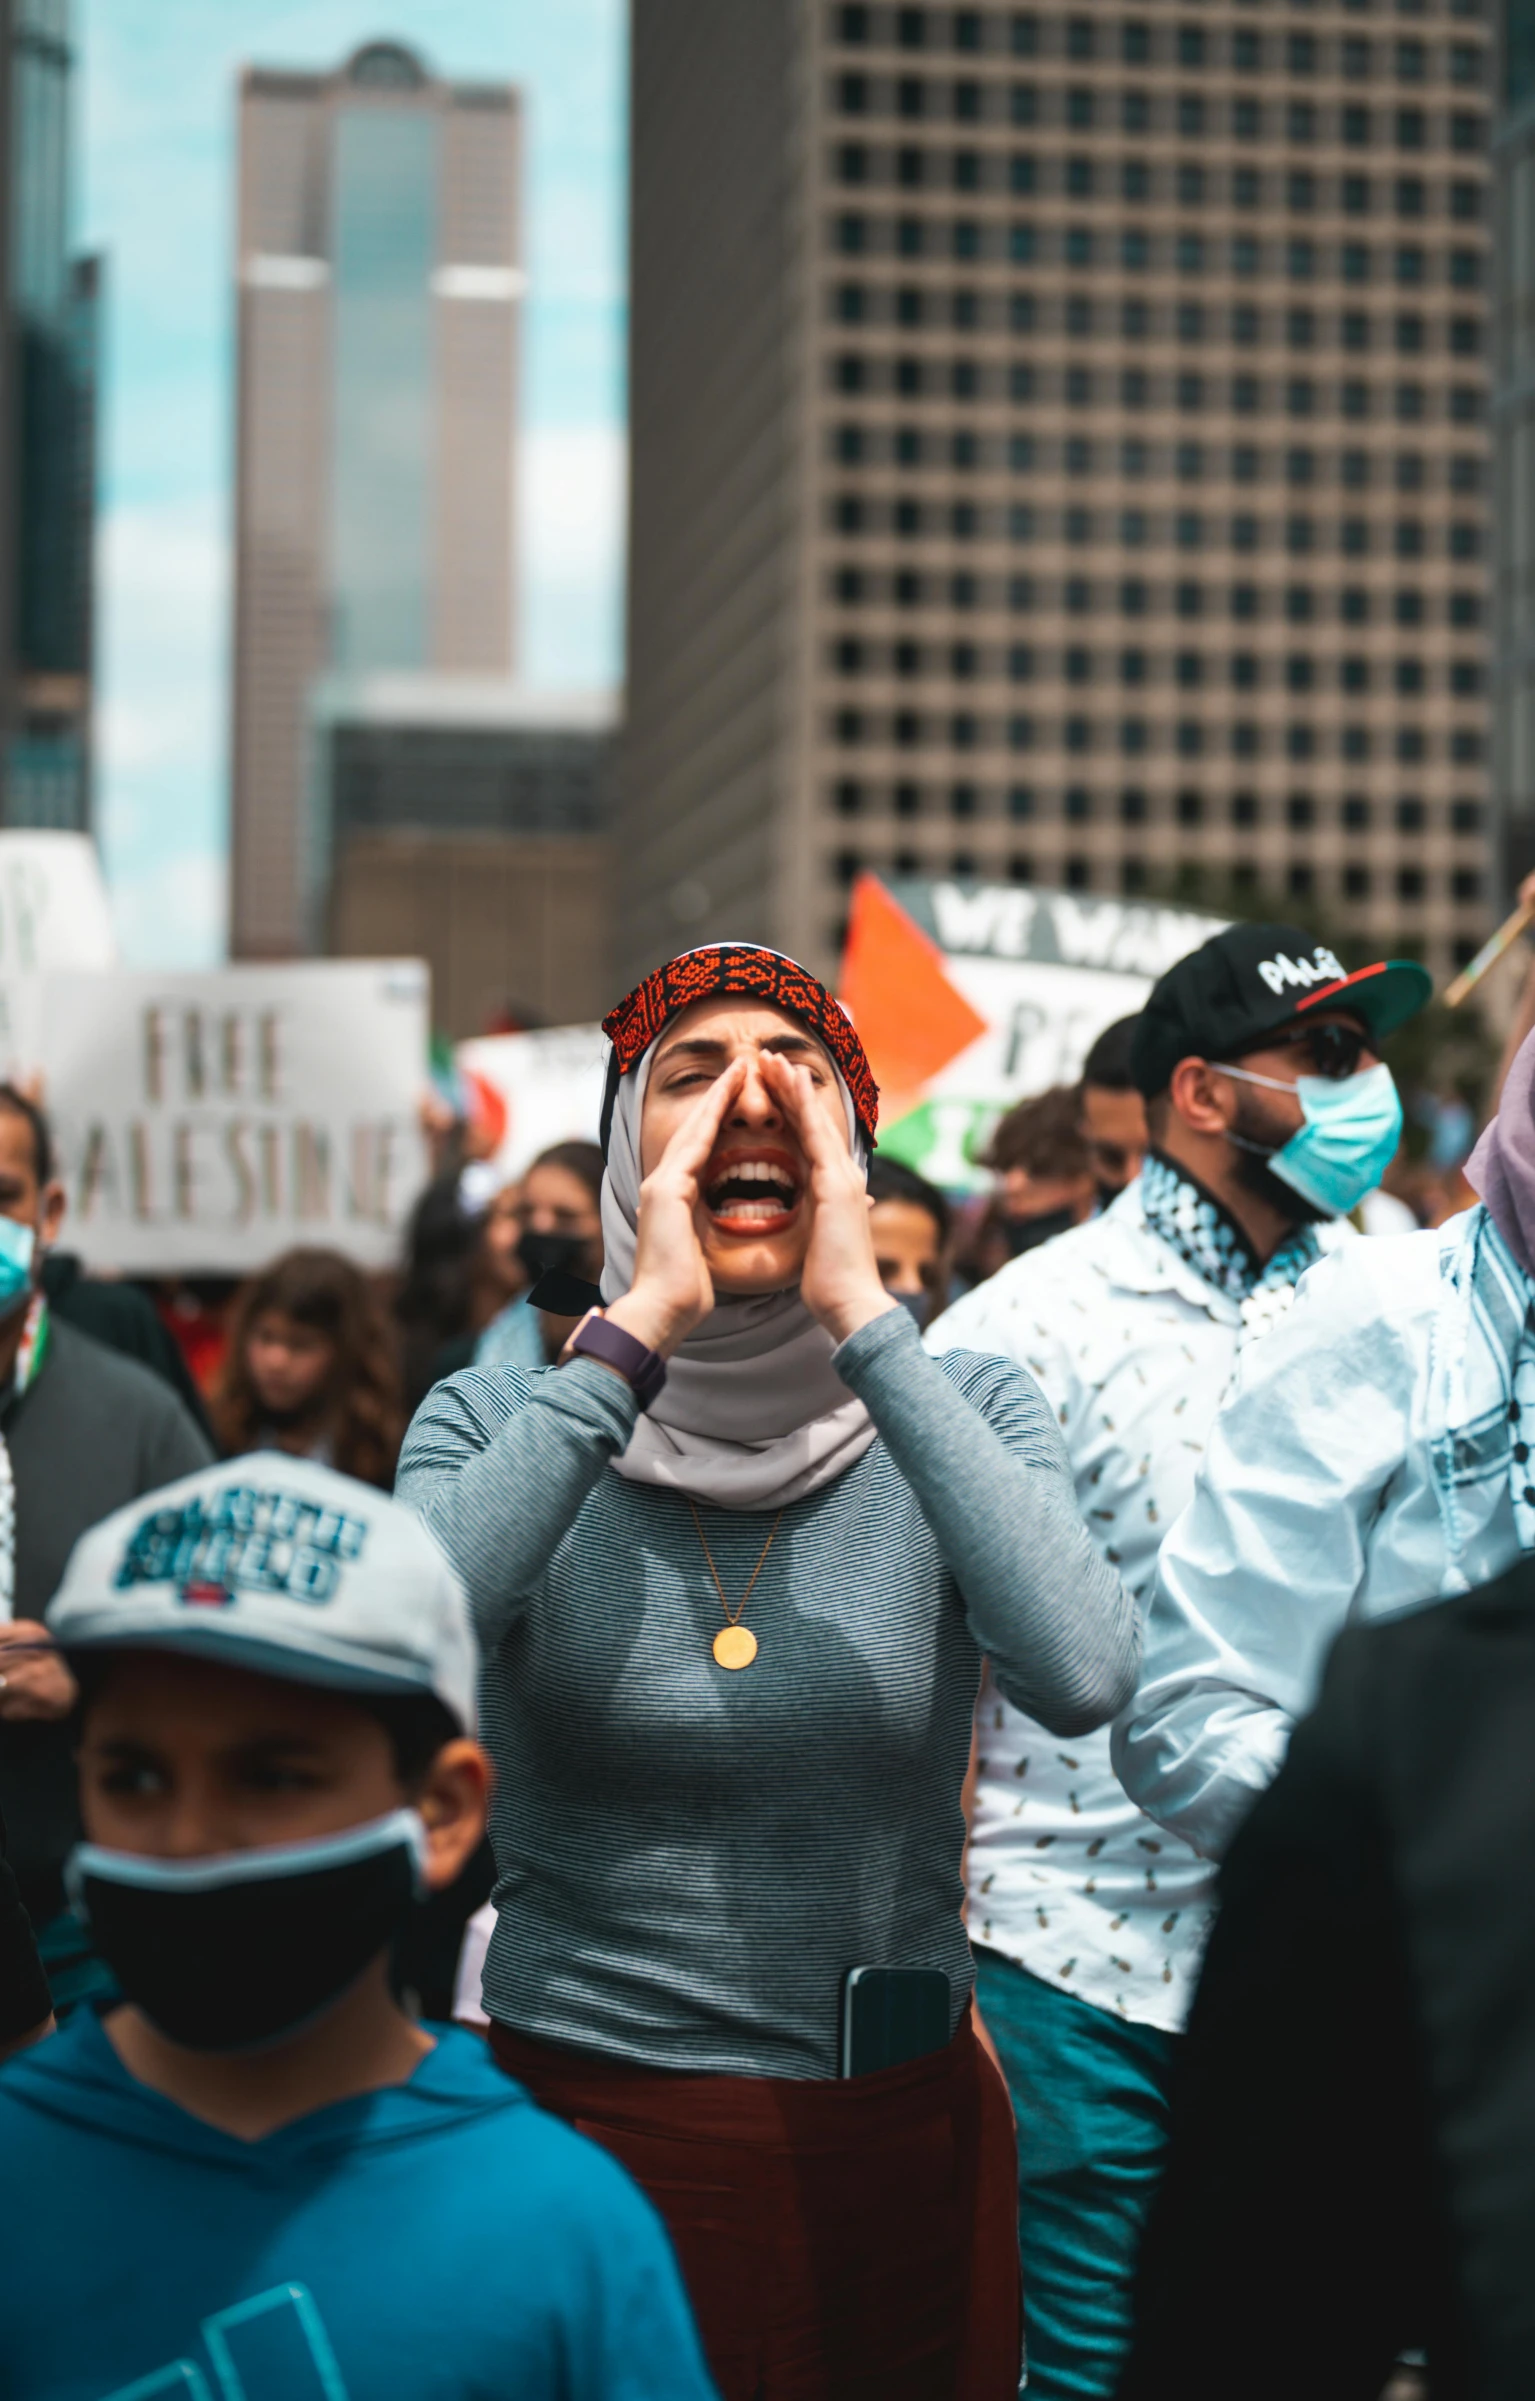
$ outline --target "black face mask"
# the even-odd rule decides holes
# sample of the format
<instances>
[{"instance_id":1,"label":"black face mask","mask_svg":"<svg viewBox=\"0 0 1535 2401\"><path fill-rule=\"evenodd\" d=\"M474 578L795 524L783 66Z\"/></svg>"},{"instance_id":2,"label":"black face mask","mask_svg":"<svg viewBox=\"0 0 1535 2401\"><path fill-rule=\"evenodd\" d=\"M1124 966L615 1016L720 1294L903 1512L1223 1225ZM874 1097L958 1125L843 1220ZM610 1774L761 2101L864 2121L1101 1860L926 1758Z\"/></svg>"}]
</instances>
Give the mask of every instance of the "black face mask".
<instances>
[{"instance_id":1,"label":"black face mask","mask_svg":"<svg viewBox=\"0 0 1535 2401\"><path fill-rule=\"evenodd\" d=\"M416 1894L424 1831L415 1811L399 1810L382 1819L319 1840L171 1862L82 1843L72 1856L66 1876L71 1897L128 1999L165 2038L195 2052L224 2053L255 2049L295 2033L344 1994L399 1931Z\"/></svg>"},{"instance_id":2,"label":"black face mask","mask_svg":"<svg viewBox=\"0 0 1535 2401\"><path fill-rule=\"evenodd\" d=\"M1078 1223L1077 1211L1072 1206L1030 1217L1017 1218L1004 1216L1000 1221L1008 1245L1010 1257L1016 1257L1074 1227Z\"/></svg>"},{"instance_id":3,"label":"black face mask","mask_svg":"<svg viewBox=\"0 0 1535 2401\"><path fill-rule=\"evenodd\" d=\"M576 1274L582 1267L589 1249L588 1238L578 1235L554 1232L543 1233L528 1231L522 1234L517 1247L517 1256L530 1277L535 1280L550 1273Z\"/></svg>"}]
</instances>

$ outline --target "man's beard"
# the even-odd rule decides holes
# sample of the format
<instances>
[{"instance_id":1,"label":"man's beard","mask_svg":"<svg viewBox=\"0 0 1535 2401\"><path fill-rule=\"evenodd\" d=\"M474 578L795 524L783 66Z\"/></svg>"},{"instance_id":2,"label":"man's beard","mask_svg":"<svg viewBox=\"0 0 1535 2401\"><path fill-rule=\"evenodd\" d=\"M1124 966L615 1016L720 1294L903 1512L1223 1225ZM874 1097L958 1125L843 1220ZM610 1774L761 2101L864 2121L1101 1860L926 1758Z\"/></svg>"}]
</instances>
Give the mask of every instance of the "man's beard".
<instances>
[{"instance_id":1,"label":"man's beard","mask_svg":"<svg viewBox=\"0 0 1535 2401\"><path fill-rule=\"evenodd\" d=\"M1280 1122L1263 1092L1250 1085L1237 1084L1237 1114L1231 1130L1235 1176L1248 1194L1259 1200L1293 1226L1327 1221L1330 1213L1309 1201L1271 1170L1267 1157L1259 1154L1277 1151L1291 1138L1295 1128ZM1258 1145L1258 1150L1242 1146L1246 1144Z\"/></svg>"}]
</instances>

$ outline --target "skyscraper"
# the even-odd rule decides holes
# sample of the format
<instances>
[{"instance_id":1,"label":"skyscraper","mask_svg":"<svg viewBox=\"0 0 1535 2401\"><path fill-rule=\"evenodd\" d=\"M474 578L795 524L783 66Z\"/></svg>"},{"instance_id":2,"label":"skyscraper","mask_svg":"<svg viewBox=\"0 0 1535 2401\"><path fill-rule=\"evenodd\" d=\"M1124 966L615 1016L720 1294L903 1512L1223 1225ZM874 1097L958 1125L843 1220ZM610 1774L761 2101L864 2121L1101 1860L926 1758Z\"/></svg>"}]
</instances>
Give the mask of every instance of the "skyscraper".
<instances>
[{"instance_id":1,"label":"skyscraper","mask_svg":"<svg viewBox=\"0 0 1535 2401\"><path fill-rule=\"evenodd\" d=\"M633 53L632 516L627 747L620 791L627 969L640 969L704 926L775 940L828 969L858 868L1014 878L1094 891L1262 892L1367 935L1407 940L1443 974L1486 925L1487 43L1474 0L1201 0L1201 5L713 8L703 0L636 0Z\"/></svg>"},{"instance_id":2,"label":"skyscraper","mask_svg":"<svg viewBox=\"0 0 1535 2401\"><path fill-rule=\"evenodd\" d=\"M92 551L94 529L99 260L72 254L72 111L74 66L69 0L0 0L0 818L6 825L84 830L91 818Z\"/></svg>"},{"instance_id":3,"label":"skyscraper","mask_svg":"<svg viewBox=\"0 0 1535 2401\"><path fill-rule=\"evenodd\" d=\"M510 86L440 82L405 47L374 41L328 77L249 68L241 80L238 232L239 332L231 944L237 957L282 956L312 946L321 928L324 829L306 823L307 696L319 673L433 669L509 673L513 659L512 538L514 420L520 274L518 94Z\"/></svg>"},{"instance_id":4,"label":"skyscraper","mask_svg":"<svg viewBox=\"0 0 1535 2401\"><path fill-rule=\"evenodd\" d=\"M1508 893L1535 867L1535 7L1530 0L1501 0L1493 203L1494 508L1496 665L1494 670L1493 781L1501 882Z\"/></svg>"}]
</instances>

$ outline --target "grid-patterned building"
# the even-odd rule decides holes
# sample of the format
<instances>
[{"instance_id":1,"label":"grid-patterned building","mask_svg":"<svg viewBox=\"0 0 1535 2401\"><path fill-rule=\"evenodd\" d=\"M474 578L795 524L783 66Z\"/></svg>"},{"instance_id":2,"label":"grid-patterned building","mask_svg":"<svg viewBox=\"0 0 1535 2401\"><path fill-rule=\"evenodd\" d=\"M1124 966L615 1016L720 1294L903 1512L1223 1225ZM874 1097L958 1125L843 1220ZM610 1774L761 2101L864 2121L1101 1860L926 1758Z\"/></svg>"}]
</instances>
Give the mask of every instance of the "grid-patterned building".
<instances>
[{"instance_id":1,"label":"grid-patterned building","mask_svg":"<svg viewBox=\"0 0 1535 2401\"><path fill-rule=\"evenodd\" d=\"M1090 891L1247 890L1416 947L1440 974L1472 948L1487 920L1487 46L1475 0L920 7L807 0L768 10L637 0L634 45L631 587L627 757L622 785L626 965L639 967L705 924L777 941L829 967L856 870L1015 877Z\"/></svg>"},{"instance_id":2,"label":"grid-patterned building","mask_svg":"<svg viewBox=\"0 0 1535 2401\"><path fill-rule=\"evenodd\" d=\"M1494 612L1493 804L1503 884L1510 889L1535 867L1535 4L1530 0L1503 0L1500 16L1492 207L1493 239Z\"/></svg>"},{"instance_id":3,"label":"grid-patterned building","mask_svg":"<svg viewBox=\"0 0 1535 2401\"><path fill-rule=\"evenodd\" d=\"M239 336L232 802L232 944L236 957L284 956L313 945L323 905L322 831L305 823L307 698L321 671L438 670L508 674L513 662L513 454L520 267L520 105L511 86L437 81L407 48L375 41L329 76L247 69L241 83L238 234Z\"/></svg>"}]
</instances>

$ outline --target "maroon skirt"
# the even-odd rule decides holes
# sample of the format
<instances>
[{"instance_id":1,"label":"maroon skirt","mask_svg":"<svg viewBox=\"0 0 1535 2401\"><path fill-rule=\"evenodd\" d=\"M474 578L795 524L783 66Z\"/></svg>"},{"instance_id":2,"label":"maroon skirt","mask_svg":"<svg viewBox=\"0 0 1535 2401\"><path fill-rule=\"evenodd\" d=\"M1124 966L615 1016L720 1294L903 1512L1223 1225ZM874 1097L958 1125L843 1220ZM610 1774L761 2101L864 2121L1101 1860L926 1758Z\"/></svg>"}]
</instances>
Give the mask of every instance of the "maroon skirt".
<instances>
[{"instance_id":1,"label":"maroon skirt","mask_svg":"<svg viewBox=\"0 0 1535 2401\"><path fill-rule=\"evenodd\" d=\"M897 2069L840 2083L639 2070L538 2042L493 2022L489 2038L499 2062L548 2110L610 2150L642 2186L668 2226L723 2401L1016 2401L1022 2345L1015 2139L1006 2087L976 2038L969 2010L945 2050Z\"/></svg>"}]
</instances>

